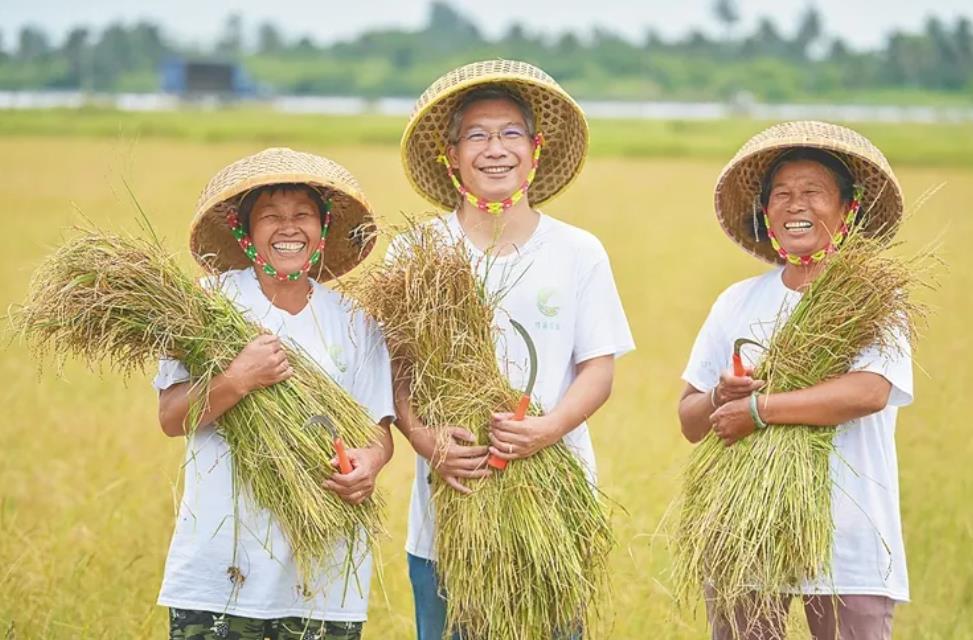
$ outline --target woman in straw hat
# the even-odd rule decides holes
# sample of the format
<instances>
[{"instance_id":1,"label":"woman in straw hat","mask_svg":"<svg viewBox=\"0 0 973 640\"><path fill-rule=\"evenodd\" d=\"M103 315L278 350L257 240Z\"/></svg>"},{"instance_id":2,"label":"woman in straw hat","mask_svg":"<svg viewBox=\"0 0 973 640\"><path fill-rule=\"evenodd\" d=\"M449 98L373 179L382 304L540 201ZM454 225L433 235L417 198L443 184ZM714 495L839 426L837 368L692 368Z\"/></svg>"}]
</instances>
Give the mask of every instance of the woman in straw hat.
<instances>
[{"instance_id":1,"label":"woman in straw hat","mask_svg":"<svg viewBox=\"0 0 973 640\"><path fill-rule=\"evenodd\" d=\"M762 381L753 379L750 366L742 376L728 369L735 339L742 337L767 345L782 314L786 317L855 223L868 235L892 237L904 208L900 187L886 159L867 139L844 127L818 122L790 122L777 125L753 137L724 169L716 186L715 205L718 219L725 233L747 252L776 266L765 274L733 284L718 297L696 339L683 378L687 384L678 405L682 431L689 442L698 442L711 430L729 446L770 424L836 426L831 466L833 538L830 576L800 588L811 633L816 638L890 638L894 603L909 597L898 501L898 479L894 440L897 409L912 401L912 366L908 340L903 336L892 353L870 348L860 354L848 373L807 388L781 394L761 394ZM733 621L709 608L714 638L730 638L742 629L744 638L783 638L789 596L781 595L778 612L756 620L741 610Z\"/></svg>"},{"instance_id":2,"label":"woman in straw hat","mask_svg":"<svg viewBox=\"0 0 973 640\"><path fill-rule=\"evenodd\" d=\"M190 243L195 259L214 275L205 285L219 289L250 319L268 331L251 342L210 383L204 411L187 444L185 490L169 552L159 603L170 607L171 638L358 638L365 620L371 567L370 554L338 549L313 585L300 580L283 532L269 512L234 497L228 445L216 428L220 416L252 391L284 381L293 374L281 346L285 340L304 351L355 398L382 427L383 441L371 448L349 450L353 471L334 474L326 485L348 503L358 504L372 494L377 474L391 456L393 444L387 427L394 413L389 360L382 337L372 322L323 283L353 268L372 249L374 228L371 211L353 176L329 159L276 147L239 160L220 171L203 190L191 228ZM184 435L192 390L187 370L178 361L163 361L154 383L160 394L160 423L168 436Z\"/></svg>"},{"instance_id":3,"label":"woman in straw hat","mask_svg":"<svg viewBox=\"0 0 973 640\"><path fill-rule=\"evenodd\" d=\"M427 476L432 468L455 491L468 492L464 479L488 476L487 455L509 460L524 458L563 439L578 456L593 479L595 468L591 441L585 422L610 396L615 358L635 348L604 248L592 234L545 215L534 208L561 193L579 174L587 152L588 130L583 112L565 91L543 71L523 62L494 60L465 65L439 78L421 96L401 140L402 159L406 174L418 193L447 215L432 222L454 239L465 243L476 270L491 291L505 290L501 309L526 327L536 345L538 356L533 400L543 408L544 415L516 422L508 412L493 415L491 446L470 446L474 435L460 427L451 428L454 440L444 452L436 450L435 437L410 410L406 385L396 385L397 424L418 453L410 513L407 549L416 610L417 633L421 640L440 639L444 631L445 605L434 566L436 526ZM498 362L515 388L524 388L529 372L527 347L505 323L498 323Z\"/></svg>"}]
</instances>

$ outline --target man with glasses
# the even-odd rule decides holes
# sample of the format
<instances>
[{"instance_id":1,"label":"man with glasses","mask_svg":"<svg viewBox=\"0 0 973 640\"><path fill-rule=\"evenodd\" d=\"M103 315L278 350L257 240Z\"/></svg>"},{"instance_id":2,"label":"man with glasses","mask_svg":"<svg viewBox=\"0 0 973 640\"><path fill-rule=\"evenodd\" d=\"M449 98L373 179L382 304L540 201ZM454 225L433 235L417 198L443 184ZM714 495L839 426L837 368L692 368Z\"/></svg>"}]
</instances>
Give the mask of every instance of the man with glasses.
<instances>
[{"instance_id":1,"label":"man with glasses","mask_svg":"<svg viewBox=\"0 0 973 640\"><path fill-rule=\"evenodd\" d=\"M407 548L419 640L439 640L443 634L447 603L436 572L436 528L429 474L435 472L455 491L470 493L464 481L490 475L489 454L508 461L526 458L562 440L576 454L594 483L594 455L585 420L605 403L611 391L615 358L635 348L604 247L593 235L532 208L560 193L579 173L587 148L588 128L581 108L546 73L526 63L498 60L470 64L442 76L422 95L402 139L402 156L407 176L421 196L450 213L431 222L457 241L465 242L474 267L490 292L504 291L500 310L526 327L538 351L537 376L532 399L544 412L515 422L511 413L494 413L489 445L476 446L474 434L459 426L451 427L452 443L438 450L434 430L426 428L410 407L407 384L396 384L397 425L418 453L410 512ZM529 371L527 347L506 322L497 321L497 361L514 388L524 388Z\"/></svg>"}]
</instances>

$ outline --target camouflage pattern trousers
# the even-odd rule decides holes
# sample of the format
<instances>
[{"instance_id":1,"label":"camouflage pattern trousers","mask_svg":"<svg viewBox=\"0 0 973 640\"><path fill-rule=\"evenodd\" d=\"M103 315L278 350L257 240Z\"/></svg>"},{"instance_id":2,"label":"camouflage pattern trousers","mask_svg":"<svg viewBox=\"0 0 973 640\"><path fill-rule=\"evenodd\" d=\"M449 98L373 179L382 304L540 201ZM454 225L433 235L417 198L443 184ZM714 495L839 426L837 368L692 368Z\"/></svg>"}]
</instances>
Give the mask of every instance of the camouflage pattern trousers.
<instances>
[{"instance_id":1,"label":"camouflage pattern trousers","mask_svg":"<svg viewBox=\"0 0 973 640\"><path fill-rule=\"evenodd\" d=\"M210 612L169 608L170 631L169 636L170 640L360 640L364 622L340 622L309 620L296 617L263 620Z\"/></svg>"}]
</instances>

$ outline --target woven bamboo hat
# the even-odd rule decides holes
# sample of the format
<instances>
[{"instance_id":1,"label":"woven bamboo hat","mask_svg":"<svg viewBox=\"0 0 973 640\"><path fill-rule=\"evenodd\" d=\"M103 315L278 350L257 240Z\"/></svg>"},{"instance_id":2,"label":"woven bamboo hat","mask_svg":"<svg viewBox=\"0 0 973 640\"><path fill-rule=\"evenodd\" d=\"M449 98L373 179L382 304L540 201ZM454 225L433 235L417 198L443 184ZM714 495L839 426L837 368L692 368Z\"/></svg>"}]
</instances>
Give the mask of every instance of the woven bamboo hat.
<instances>
[{"instance_id":1,"label":"woven bamboo hat","mask_svg":"<svg viewBox=\"0 0 973 640\"><path fill-rule=\"evenodd\" d=\"M438 207L451 209L457 205L459 195L437 157L445 152L448 142L446 138L450 117L460 101L471 90L487 84L501 84L514 91L530 106L534 114L537 131L543 133L545 144L536 177L529 190L530 203L534 205L550 200L567 187L579 174L586 156L588 143L588 125L582 109L550 76L538 68L525 62L498 59L472 63L452 70L435 81L419 98L401 140L401 159L407 176L415 190L427 200Z\"/></svg>"},{"instance_id":2,"label":"woven bamboo hat","mask_svg":"<svg viewBox=\"0 0 973 640\"><path fill-rule=\"evenodd\" d=\"M344 274L364 259L374 246L376 229L372 211L356 179L342 166L326 158L285 148L269 148L228 165L214 176L200 194L190 232L190 248L198 263L212 273L248 267L251 263L231 233L226 217L230 208L238 206L246 193L257 187L274 184L295 183L306 184L317 189L332 202L332 220L321 261L308 274L322 282Z\"/></svg>"},{"instance_id":3,"label":"woven bamboo hat","mask_svg":"<svg viewBox=\"0 0 973 640\"><path fill-rule=\"evenodd\" d=\"M748 252L768 262L783 262L766 238L756 239L754 231L754 217L760 213L759 195L764 174L781 154L796 147L806 147L826 150L841 159L849 169L856 183L863 187L864 193L861 204L863 227L866 234L893 237L903 212L903 198L900 185L884 155L868 139L848 128L828 123L811 121L796 121L777 124L751 138L722 170L715 189L715 208L720 224L727 235Z\"/></svg>"}]
</instances>

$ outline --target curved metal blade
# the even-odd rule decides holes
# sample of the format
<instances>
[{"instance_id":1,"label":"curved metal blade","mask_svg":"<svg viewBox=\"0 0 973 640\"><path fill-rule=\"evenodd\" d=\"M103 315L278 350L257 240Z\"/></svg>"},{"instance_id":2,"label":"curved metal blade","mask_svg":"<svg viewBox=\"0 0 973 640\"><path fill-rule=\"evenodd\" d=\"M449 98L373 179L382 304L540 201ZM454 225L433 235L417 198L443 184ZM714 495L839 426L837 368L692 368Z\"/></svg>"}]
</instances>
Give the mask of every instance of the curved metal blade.
<instances>
[{"instance_id":1,"label":"curved metal blade","mask_svg":"<svg viewBox=\"0 0 973 640\"><path fill-rule=\"evenodd\" d=\"M733 354L739 354L742 347L747 344L753 345L759 348L764 349L765 347L760 343L750 339L746 338L739 338L734 341L733 346Z\"/></svg>"},{"instance_id":2,"label":"curved metal blade","mask_svg":"<svg viewBox=\"0 0 973 640\"><path fill-rule=\"evenodd\" d=\"M537 375L538 361L536 349L532 339L530 335L524 327L516 320L510 319L510 322L514 329L520 334L526 345L528 350L530 367L529 372L529 376L527 385L523 392L524 395L531 396Z\"/></svg>"},{"instance_id":3,"label":"curved metal blade","mask_svg":"<svg viewBox=\"0 0 973 640\"><path fill-rule=\"evenodd\" d=\"M331 419L327 415L317 414L309 417L304 424L304 428L309 428L316 425L324 427L333 439L337 438L338 436L337 430Z\"/></svg>"}]
</instances>

